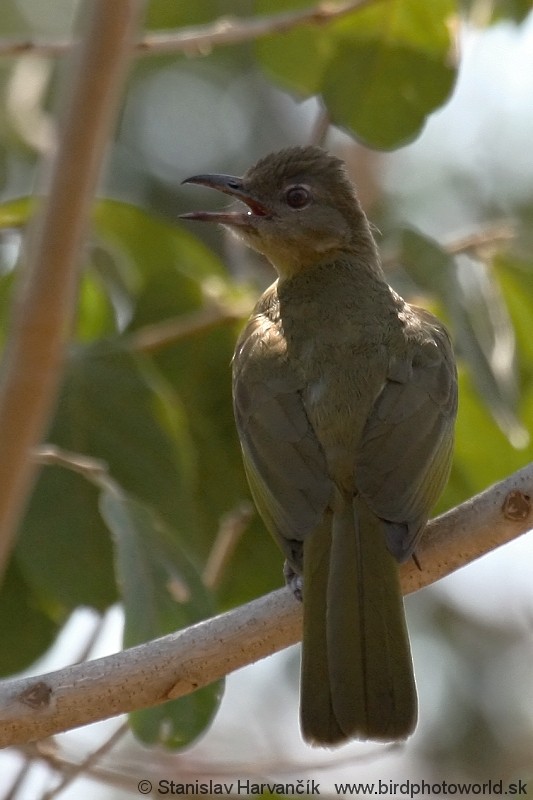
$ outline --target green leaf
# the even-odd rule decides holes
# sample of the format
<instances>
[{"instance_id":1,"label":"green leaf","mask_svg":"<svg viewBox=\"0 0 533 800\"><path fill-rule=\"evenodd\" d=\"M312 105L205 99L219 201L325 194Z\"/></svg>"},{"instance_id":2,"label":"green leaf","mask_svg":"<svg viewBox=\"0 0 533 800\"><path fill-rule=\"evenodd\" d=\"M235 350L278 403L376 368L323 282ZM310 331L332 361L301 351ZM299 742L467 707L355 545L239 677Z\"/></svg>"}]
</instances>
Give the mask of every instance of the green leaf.
<instances>
[{"instance_id":1,"label":"green leaf","mask_svg":"<svg viewBox=\"0 0 533 800\"><path fill-rule=\"evenodd\" d=\"M107 290L102 281L94 270L90 269L83 274L79 290L78 305L76 313L76 333L79 340L89 342L99 338L111 335L117 332L115 314Z\"/></svg>"},{"instance_id":2,"label":"green leaf","mask_svg":"<svg viewBox=\"0 0 533 800\"><path fill-rule=\"evenodd\" d=\"M528 441L527 433L518 415L518 380L513 326L497 281L486 265L463 256L451 257L434 241L413 230L403 230L401 239L400 256L402 263L421 287L436 292L445 306L451 322L456 351L467 362L475 386L500 427L515 446L522 447Z\"/></svg>"},{"instance_id":3,"label":"green leaf","mask_svg":"<svg viewBox=\"0 0 533 800\"><path fill-rule=\"evenodd\" d=\"M167 298L172 317L179 311L190 308L194 301L200 302L202 282L216 275L222 284L226 276L226 270L214 253L181 226L168 224L147 214L141 209L129 204L106 199L96 204L93 213L94 230L110 252L118 251L124 272L124 279L136 296L147 283L170 270L182 279L181 292L176 296Z\"/></svg>"},{"instance_id":4,"label":"green leaf","mask_svg":"<svg viewBox=\"0 0 533 800\"><path fill-rule=\"evenodd\" d=\"M37 483L24 519L15 552L17 565L29 586L58 623L64 621L71 611L82 604L103 611L116 601L116 589L112 563L112 551L108 533L97 513L97 491L83 477L52 465L43 469Z\"/></svg>"},{"instance_id":5,"label":"green leaf","mask_svg":"<svg viewBox=\"0 0 533 800\"><path fill-rule=\"evenodd\" d=\"M33 198L24 197L2 203L0 203L0 229L19 229L27 223L31 212L35 209L36 202Z\"/></svg>"},{"instance_id":6,"label":"green leaf","mask_svg":"<svg viewBox=\"0 0 533 800\"><path fill-rule=\"evenodd\" d=\"M199 574L179 543L185 537L170 529L151 509L130 496L109 489L102 492L99 510L114 536L116 569L125 611L124 646L129 647L189 626L208 616L213 609L210 597L203 585ZM191 743L211 721L219 704L223 683L217 682L190 695L155 708L136 712L131 717L133 730L142 741L151 744L159 743L172 748L181 747Z\"/></svg>"},{"instance_id":7,"label":"green leaf","mask_svg":"<svg viewBox=\"0 0 533 800\"><path fill-rule=\"evenodd\" d=\"M211 548L222 517L250 496L243 468L240 448L234 422L231 394L231 360L239 325L225 323L212 330L199 331L164 348L152 356L155 367L180 398L186 411L191 438L194 444L196 474L192 490L199 521L193 552L204 560ZM259 519L255 518L240 543L220 588L220 598L225 605L234 605L270 590L282 582L282 558ZM168 266L147 279L129 330L134 331L167 315L174 298L179 297L184 304L183 280L181 274ZM257 562L262 564L261 571L256 568Z\"/></svg>"},{"instance_id":8,"label":"green leaf","mask_svg":"<svg viewBox=\"0 0 533 800\"><path fill-rule=\"evenodd\" d=\"M12 560L3 578L0 601L0 640L2 644L0 651L0 675L9 675L27 668L34 661L51 645L60 628L42 606L40 600L34 593L21 574L15 562Z\"/></svg>"},{"instance_id":9,"label":"green leaf","mask_svg":"<svg viewBox=\"0 0 533 800\"><path fill-rule=\"evenodd\" d=\"M104 459L121 484L155 508L171 525L179 517L189 536L188 548L200 560L206 560L222 517L249 495L232 413L230 363L239 324L227 323L176 341L147 359L127 355L128 339L87 346L87 342L117 328L129 335L145 326L200 309L214 290L219 298L234 292L218 257L182 227L155 220L140 209L122 202L99 200L93 212L94 228L76 333L85 342L72 353L54 423L47 439L68 449ZM95 491L78 476L66 476L61 469L48 468L43 471L25 521L21 549L21 567L36 589L58 604L59 617L79 602L104 608L116 598L108 538L95 505ZM234 605L281 584L281 556L256 517L241 542L219 590L224 605ZM6 225L19 227L25 223L30 207L26 200L0 206ZM255 569L259 558L262 570Z\"/></svg>"},{"instance_id":10,"label":"green leaf","mask_svg":"<svg viewBox=\"0 0 533 800\"><path fill-rule=\"evenodd\" d=\"M10 272L6 274L0 275L0 344L4 346L10 315L10 301L14 279L14 272Z\"/></svg>"},{"instance_id":11,"label":"green leaf","mask_svg":"<svg viewBox=\"0 0 533 800\"><path fill-rule=\"evenodd\" d=\"M333 121L351 131L360 139L372 147L388 149L402 145L419 133L428 115L446 101L453 88L456 73L450 62L451 43L449 21L456 10L454 0L439 0L429 3L424 0L392 0L369 5L322 26L302 27L284 34L274 35L258 42L256 48L259 61L270 76L288 89L304 95L321 94ZM258 5L259 13L274 13L285 10L309 7L306 2L281 3L276 0L263 0Z\"/></svg>"},{"instance_id":12,"label":"green leaf","mask_svg":"<svg viewBox=\"0 0 533 800\"><path fill-rule=\"evenodd\" d=\"M104 342L79 350L70 362L58 410L54 441L69 449L103 459L109 466L111 474L128 490L158 508L164 517L171 520L179 515L190 522L191 507L186 500L193 463L185 418L177 396L168 397L166 387L149 368L149 362L109 343Z\"/></svg>"},{"instance_id":13,"label":"green leaf","mask_svg":"<svg viewBox=\"0 0 533 800\"><path fill-rule=\"evenodd\" d=\"M48 439L62 448L105 460L115 478L130 491L155 507L169 520L181 519L190 536L194 538L195 520L190 494L192 462L185 420L176 397L170 404L164 388L157 384L143 361L106 343L77 348L68 364L55 418ZM50 467L43 470L28 508L17 549L18 562L28 582L47 598L53 598L64 613L82 603L103 609L115 600L116 594L109 537L98 513L96 490L82 478L63 469Z\"/></svg>"},{"instance_id":14,"label":"green leaf","mask_svg":"<svg viewBox=\"0 0 533 800\"><path fill-rule=\"evenodd\" d=\"M150 0L147 7L145 24L147 28L152 29L178 28L186 26L212 22L222 11L218 3L211 0L197 0L193 3L170 3L166 0ZM228 7L227 0L224 13L228 13L233 10Z\"/></svg>"},{"instance_id":15,"label":"green leaf","mask_svg":"<svg viewBox=\"0 0 533 800\"><path fill-rule=\"evenodd\" d=\"M335 41L323 32L319 34L314 28L301 26L290 32L261 39L255 45L257 57L268 77L279 83L283 87L300 95L306 96L318 94L321 89L323 76L328 63L335 53ZM306 1L303 6L309 6Z\"/></svg>"},{"instance_id":16,"label":"green leaf","mask_svg":"<svg viewBox=\"0 0 533 800\"><path fill-rule=\"evenodd\" d=\"M492 23L510 19L517 23L523 22L530 13L532 9L531 0L497 0L492 6ZM467 5L471 5L470 1Z\"/></svg>"},{"instance_id":17,"label":"green leaf","mask_svg":"<svg viewBox=\"0 0 533 800\"><path fill-rule=\"evenodd\" d=\"M343 16L334 25L335 32L356 40L381 38L386 43L402 44L422 51L443 57L449 53L451 43L450 24L457 12L456 0L434 0L430 3L420 0L388 0L387 2L371 3L356 10L351 14Z\"/></svg>"},{"instance_id":18,"label":"green leaf","mask_svg":"<svg viewBox=\"0 0 533 800\"><path fill-rule=\"evenodd\" d=\"M345 43L339 46L324 75L322 86L322 95L333 122L352 131L364 144L379 149L391 149L407 143L418 135L429 113L444 103L452 90L455 78L455 70L423 51L376 39L370 41Z\"/></svg>"},{"instance_id":19,"label":"green leaf","mask_svg":"<svg viewBox=\"0 0 533 800\"><path fill-rule=\"evenodd\" d=\"M400 231L400 238L398 246L399 261L419 287L430 292L435 292L444 300L456 288L455 281L455 266L453 257L449 254L434 240L411 228L405 228Z\"/></svg>"},{"instance_id":20,"label":"green leaf","mask_svg":"<svg viewBox=\"0 0 533 800\"><path fill-rule=\"evenodd\" d=\"M186 417L194 454L194 474L190 488L190 497L197 513L194 539L188 543L188 550L200 560L205 560L211 548L222 517L250 496L243 469L240 448L235 429L231 396L231 359L240 323L224 322L212 329L199 331L168 344L150 356L155 369L180 403ZM105 228L99 227L104 243L117 236L114 247L124 238L129 259L133 261L137 285L135 312L126 330L126 335L137 332L146 326L202 308L205 291L230 292L223 265L216 256L192 236L152 221L146 226L133 208L108 204L105 211L110 216ZM259 520L255 518L240 543L220 588L220 597L225 606L235 605L270 590L282 582L282 557ZM258 561L263 565L261 570L255 569Z\"/></svg>"},{"instance_id":21,"label":"green leaf","mask_svg":"<svg viewBox=\"0 0 533 800\"><path fill-rule=\"evenodd\" d=\"M511 474L533 458L533 451L530 444L527 449L521 450L514 448L498 426L485 405L481 400L470 376L466 371L460 369L459 380L459 408L455 431L455 450L451 477L438 508L451 507Z\"/></svg>"},{"instance_id":22,"label":"green leaf","mask_svg":"<svg viewBox=\"0 0 533 800\"><path fill-rule=\"evenodd\" d=\"M520 365L522 377L526 384L530 384L533 380L533 338L531 334L531 321L533 317L533 262L516 256L511 253L499 253L493 261L493 268L506 303L511 315L520 357Z\"/></svg>"}]
</instances>

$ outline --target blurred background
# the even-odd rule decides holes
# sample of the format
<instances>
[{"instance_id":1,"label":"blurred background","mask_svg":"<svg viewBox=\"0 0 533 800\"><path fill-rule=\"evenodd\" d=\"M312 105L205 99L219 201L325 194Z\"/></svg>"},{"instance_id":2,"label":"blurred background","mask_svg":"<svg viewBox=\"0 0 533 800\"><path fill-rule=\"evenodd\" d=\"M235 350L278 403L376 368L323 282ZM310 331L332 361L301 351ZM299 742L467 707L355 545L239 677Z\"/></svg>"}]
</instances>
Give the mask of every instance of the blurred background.
<instances>
[{"instance_id":1,"label":"blurred background","mask_svg":"<svg viewBox=\"0 0 533 800\"><path fill-rule=\"evenodd\" d=\"M437 313L451 329L460 366L460 401L455 458L450 481L436 513L453 506L532 461L533 383L533 150L533 18L528 1L381 0L319 25L302 25L256 38L249 31L240 44L175 46L162 55L146 49L134 60L97 198L80 283L80 297L63 388L47 440L67 450L104 460L132 504L152 518L154 531L129 531L117 530L89 481L58 466L44 468L36 485L0 596L1 675L36 674L158 636L282 586L282 558L252 508L232 419L229 365L236 335L259 292L273 280L272 268L219 229L202 229L176 219L183 210L220 207L221 197L179 183L190 174L212 171L239 174L265 153L293 144L319 143L345 159L377 238L390 283L406 297ZM0 755L0 797L28 800L58 796L55 786L99 746L104 749L60 795L65 798L136 798L138 780L207 781L319 780L322 794L335 794L335 783L375 781L528 781L533 792L533 543L525 536L405 600L420 698L420 721L415 735L403 745L352 744L334 752L311 750L301 742L298 729L298 647L230 675L219 707L223 686L210 687L174 706L135 717L131 732L112 738L125 720L112 720ZM31 201L43 186L39 164L55 148L58 99L68 74L68 60L53 49L74 36L79 3L69 0L3 0L0 26L0 343L5 342L14 275ZM247 22L313 7L310 2L200 0L187 4L153 0L147 3L146 30L172 33L230 18ZM157 607L157 586L171 567L194 587L187 602L148 621L135 609L132 594ZM147 580L139 587L121 572L125 552L141 563ZM27 43L18 53L8 45Z\"/></svg>"}]
</instances>

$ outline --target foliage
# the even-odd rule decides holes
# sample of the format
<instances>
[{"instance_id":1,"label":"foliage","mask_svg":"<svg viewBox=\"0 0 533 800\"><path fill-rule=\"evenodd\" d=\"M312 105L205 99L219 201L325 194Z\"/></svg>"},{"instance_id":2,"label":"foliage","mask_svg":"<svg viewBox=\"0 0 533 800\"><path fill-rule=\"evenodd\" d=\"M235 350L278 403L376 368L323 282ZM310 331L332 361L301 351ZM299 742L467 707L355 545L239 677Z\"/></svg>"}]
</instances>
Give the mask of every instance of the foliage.
<instances>
[{"instance_id":1,"label":"foliage","mask_svg":"<svg viewBox=\"0 0 533 800\"><path fill-rule=\"evenodd\" d=\"M257 518L251 522L216 590L204 587L201 575L222 518L248 496L232 417L229 366L237 330L235 303L251 305L255 293L228 271L221 256L194 237L183 224L163 222L159 216L184 200L170 197L164 179L156 180L148 162L139 171L132 193L137 203L101 200L95 205L90 243L83 268L77 314L62 389L47 439L63 449L102 460L119 489L118 496L57 465L44 468L34 489L0 599L0 672L5 675L25 668L46 650L71 612L82 604L103 610L120 598L126 609L126 646L155 637L272 589L281 583L281 558ZM382 227L384 250L394 250L390 280L401 291L431 307L450 324L460 360L460 407L453 472L439 510L455 504L533 459L533 447L526 432L533 427L533 356L530 331L533 308L533 260L523 253L529 207L513 209L522 223L512 244L473 245L458 254L410 228ZM420 134L428 116L454 92L455 68L451 61L450 20L456 9L452 0L392 0L375 3L323 26L305 26L211 55L212 75L223 65L230 74L248 68L300 98L320 95L330 120L373 149L394 149ZM143 740L181 747L196 737L211 719L221 694L218 685L163 709L135 715L134 726ZM5 341L14 282L8 252L33 211L26 200L7 200L1 205L0 338ZM153 0L148 13L149 26L156 27L203 24L216 18L217 3L174 4ZM309 7L307 1L257 0L254 12L264 15ZM146 332L178 318L183 329L151 348L143 344ZM130 133L120 132L108 186L120 185L121 161ZM130 88L132 96L151 73L169 65L165 59L137 69ZM505 3L497 12L520 20L525 12L522 3ZM206 326L194 324L214 303L220 311L218 319Z\"/></svg>"}]
</instances>

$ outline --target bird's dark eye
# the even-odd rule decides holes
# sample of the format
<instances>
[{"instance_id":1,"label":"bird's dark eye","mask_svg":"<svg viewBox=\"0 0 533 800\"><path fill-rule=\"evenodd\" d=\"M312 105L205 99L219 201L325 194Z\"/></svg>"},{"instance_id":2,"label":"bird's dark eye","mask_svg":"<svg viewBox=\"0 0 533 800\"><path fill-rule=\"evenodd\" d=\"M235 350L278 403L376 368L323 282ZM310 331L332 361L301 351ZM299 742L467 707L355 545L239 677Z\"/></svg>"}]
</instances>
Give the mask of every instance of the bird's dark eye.
<instances>
[{"instance_id":1,"label":"bird's dark eye","mask_svg":"<svg viewBox=\"0 0 533 800\"><path fill-rule=\"evenodd\" d=\"M311 193L307 187L301 185L297 185L288 188L285 194L286 203L293 209L301 209L307 206L310 202L312 198Z\"/></svg>"}]
</instances>

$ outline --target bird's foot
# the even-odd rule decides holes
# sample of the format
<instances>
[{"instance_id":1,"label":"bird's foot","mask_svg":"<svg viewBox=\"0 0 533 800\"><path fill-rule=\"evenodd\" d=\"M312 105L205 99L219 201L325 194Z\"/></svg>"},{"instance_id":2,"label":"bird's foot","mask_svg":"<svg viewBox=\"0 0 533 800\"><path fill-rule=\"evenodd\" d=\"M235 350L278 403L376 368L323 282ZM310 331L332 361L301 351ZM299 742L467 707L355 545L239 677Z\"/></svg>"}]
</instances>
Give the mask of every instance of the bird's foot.
<instances>
[{"instance_id":1,"label":"bird's foot","mask_svg":"<svg viewBox=\"0 0 533 800\"><path fill-rule=\"evenodd\" d=\"M295 572L291 565L286 560L285 562L283 571L286 584L293 593L297 600L301 602L303 601L303 583L302 576Z\"/></svg>"}]
</instances>

